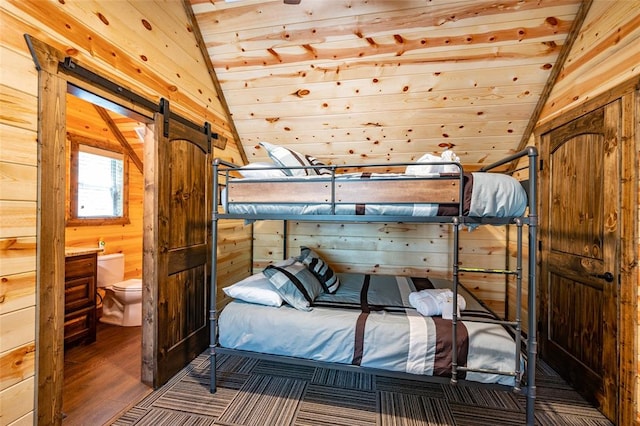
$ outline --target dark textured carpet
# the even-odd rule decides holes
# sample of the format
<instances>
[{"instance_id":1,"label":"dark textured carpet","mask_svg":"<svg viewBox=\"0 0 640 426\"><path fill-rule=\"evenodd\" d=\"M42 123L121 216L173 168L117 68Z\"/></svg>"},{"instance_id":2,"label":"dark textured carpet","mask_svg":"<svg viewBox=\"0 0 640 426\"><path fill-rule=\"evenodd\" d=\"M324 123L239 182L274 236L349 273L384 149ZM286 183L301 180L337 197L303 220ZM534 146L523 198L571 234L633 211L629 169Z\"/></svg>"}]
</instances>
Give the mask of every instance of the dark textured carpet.
<instances>
[{"instance_id":1,"label":"dark textured carpet","mask_svg":"<svg viewBox=\"0 0 640 426\"><path fill-rule=\"evenodd\" d=\"M525 421L525 398L512 392L473 386L455 386L448 384L423 382L327 368L289 365L284 363L218 354L218 389L214 395L209 392L209 356L202 354L164 386L146 397L112 424L119 426L130 425L234 425L242 426L327 425L359 426L364 425L395 426L427 425L431 426L464 425L523 425ZM541 425L612 425L598 411L587 403L550 369L539 363L537 382L536 421Z\"/></svg>"}]
</instances>

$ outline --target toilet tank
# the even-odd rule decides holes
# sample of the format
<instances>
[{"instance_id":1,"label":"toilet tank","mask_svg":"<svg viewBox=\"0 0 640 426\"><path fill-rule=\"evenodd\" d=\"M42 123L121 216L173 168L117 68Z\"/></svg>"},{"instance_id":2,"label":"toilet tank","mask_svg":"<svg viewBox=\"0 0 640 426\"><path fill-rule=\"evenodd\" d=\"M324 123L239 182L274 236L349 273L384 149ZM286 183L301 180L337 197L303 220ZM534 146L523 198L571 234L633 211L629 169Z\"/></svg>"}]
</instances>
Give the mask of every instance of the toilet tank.
<instances>
[{"instance_id":1,"label":"toilet tank","mask_svg":"<svg viewBox=\"0 0 640 426\"><path fill-rule=\"evenodd\" d=\"M124 280L124 254L120 253L114 253L116 254L100 255L97 258L97 287L107 287Z\"/></svg>"}]
</instances>

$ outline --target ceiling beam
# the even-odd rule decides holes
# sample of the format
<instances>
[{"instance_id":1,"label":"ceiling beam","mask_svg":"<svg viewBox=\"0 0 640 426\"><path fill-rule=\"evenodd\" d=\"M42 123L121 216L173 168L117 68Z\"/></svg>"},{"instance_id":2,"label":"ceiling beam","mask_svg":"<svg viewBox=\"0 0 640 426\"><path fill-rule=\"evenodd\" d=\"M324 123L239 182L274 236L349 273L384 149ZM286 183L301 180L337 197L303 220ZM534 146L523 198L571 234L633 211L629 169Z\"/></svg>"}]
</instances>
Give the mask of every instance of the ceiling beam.
<instances>
[{"instance_id":1,"label":"ceiling beam","mask_svg":"<svg viewBox=\"0 0 640 426\"><path fill-rule=\"evenodd\" d=\"M94 104L95 108L110 130L114 135L121 145L129 157L137 167L141 174L144 174L143 167L143 163L115 123L108 113L107 110L100 106Z\"/></svg>"},{"instance_id":2,"label":"ceiling beam","mask_svg":"<svg viewBox=\"0 0 640 426\"><path fill-rule=\"evenodd\" d=\"M248 163L248 160L230 112L228 105L207 50L206 45L189 0L183 0L184 9L190 21L194 36L200 50L218 97L225 112L228 124L236 144L239 153L244 163Z\"/></svg>"}]
</instances>

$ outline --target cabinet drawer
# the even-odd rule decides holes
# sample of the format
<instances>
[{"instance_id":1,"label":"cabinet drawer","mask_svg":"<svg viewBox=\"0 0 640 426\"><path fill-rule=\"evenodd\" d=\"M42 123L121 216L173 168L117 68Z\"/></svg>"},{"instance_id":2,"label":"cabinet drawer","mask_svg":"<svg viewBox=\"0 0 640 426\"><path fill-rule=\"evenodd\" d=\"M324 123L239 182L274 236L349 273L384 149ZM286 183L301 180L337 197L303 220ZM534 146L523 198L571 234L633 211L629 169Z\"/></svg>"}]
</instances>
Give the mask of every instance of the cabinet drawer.
<instances>
[{"instance_id":1,"label":"cabinet drawer","mask_svg":"<svg viewBox=\"0 0 640 426\"><path fill-rule=\"evenodd\" d=\"M65 345L82 340L86 343L94 342L96 334L95 321L95 307L91 306L77 311L65 316L64 331L64 339Z\"/></svg>"},{"instance_id":2,"label":"cabinet drawer","mask_svg":"<svg viewBox=\"0 0 640 426\"><path fill-rule=\"evenodd\" d=\"M91 276L95 275L97 267L97 256L93 253L88 255L75 256L66 259L65 268L65 280L86 276Z\"/></svg>"},{"instance_id":3,"label":"cabinet drawer","mask_svg":"<svg viewBox=\"0 0 640 426\"><path fill-rule=\"evenodd\" d=\"M65 281L65 313L68 313L73 310L82 307L95 305L95 294L96 290L95 285L95 281L93 275L69 280Z\"/></svg>"}]
</instances>

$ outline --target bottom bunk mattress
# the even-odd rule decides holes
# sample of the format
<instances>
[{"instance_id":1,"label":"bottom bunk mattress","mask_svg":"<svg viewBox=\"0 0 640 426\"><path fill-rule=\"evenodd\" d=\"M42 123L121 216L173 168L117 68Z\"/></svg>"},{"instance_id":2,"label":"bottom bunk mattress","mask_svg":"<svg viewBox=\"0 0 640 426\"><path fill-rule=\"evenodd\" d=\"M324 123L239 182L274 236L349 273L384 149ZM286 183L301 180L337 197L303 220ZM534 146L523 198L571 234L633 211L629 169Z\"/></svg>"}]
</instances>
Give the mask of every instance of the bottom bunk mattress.
<instances>
[{"instance_id":1,"label":"bottom bunk mattress","mask_svg":"<svg viewBox=\"0 0 640 426\"><path fill-rule=\"evenodd\" d=\"M223 309L218 320L219 345L225 348L329 362L357 365L364 367L422 375L451 377L452 357L452 321L438 316L422 316L409 303L409 294L424 288L451 288L451 282L446 280L346 273L339 273L340 287L335 294L322 294L314 301L312 311L300 311L286 304L276 307L234 300ZM491 372L458 371L458 379L514 386L516 365L521 366L513 338L501 324L459 321L457 336L457 365ZM496 318L460 285L459 294L465 298L466 308L461 314L466 317ZM498 374L493 371L508 372L513 374Z\"/></svg>"}]
</instances>

